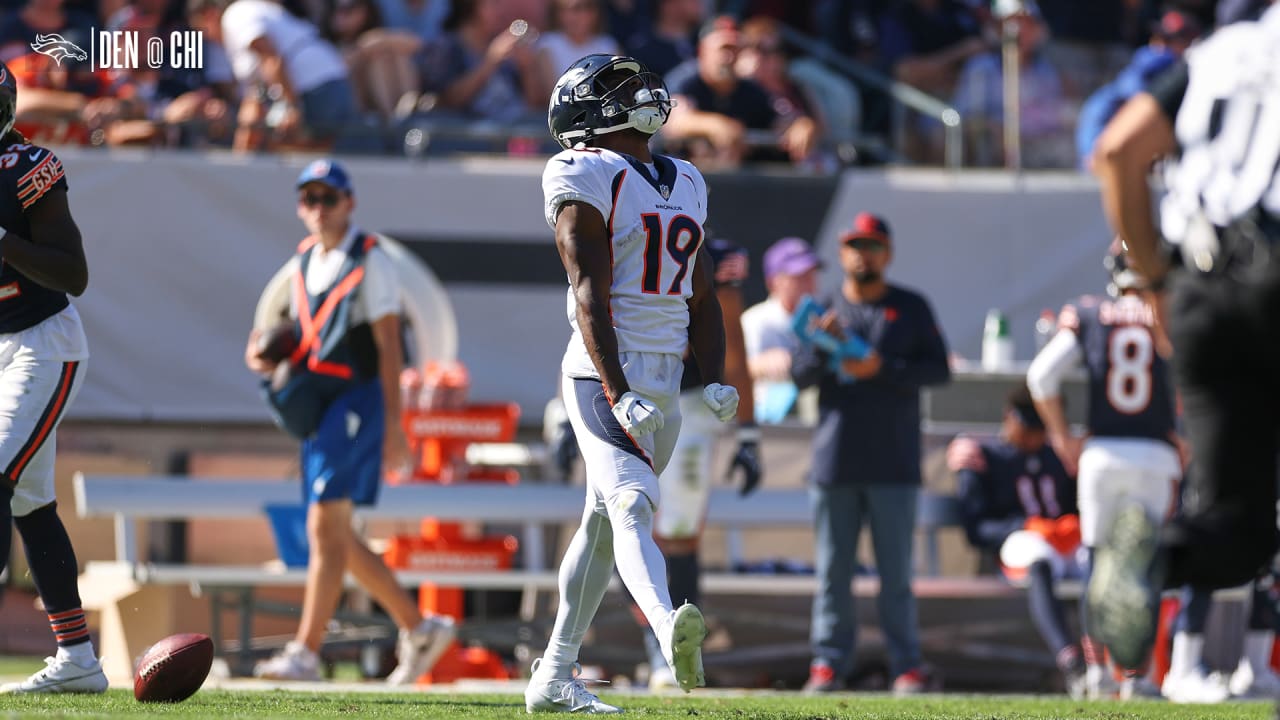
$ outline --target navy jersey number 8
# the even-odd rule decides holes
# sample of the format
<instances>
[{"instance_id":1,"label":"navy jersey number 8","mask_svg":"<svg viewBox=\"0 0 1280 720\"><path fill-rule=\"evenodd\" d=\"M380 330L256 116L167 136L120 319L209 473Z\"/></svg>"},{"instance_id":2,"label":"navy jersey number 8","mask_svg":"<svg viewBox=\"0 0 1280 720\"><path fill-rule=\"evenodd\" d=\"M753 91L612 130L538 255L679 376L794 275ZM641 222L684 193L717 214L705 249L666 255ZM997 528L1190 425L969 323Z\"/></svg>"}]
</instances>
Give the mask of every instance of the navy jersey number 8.
<instances>
[{"instance_id":1,"label":"navy jersey number 8","mask_svg":"<svg viewBox=\"0 0 1280 720\"><path fill-rule=\"evenodd\" d=\"M1138 414L1147 408L1152 399L1153 383L1151 368L1154 358L1154 347L1150 331L1141 326L1122 326L1114 329L1110 336L1108 352L1109 358L1106 382L1106 392L1109 403L1119 412L1129 415Z\"/></svg>"}]
</instances>

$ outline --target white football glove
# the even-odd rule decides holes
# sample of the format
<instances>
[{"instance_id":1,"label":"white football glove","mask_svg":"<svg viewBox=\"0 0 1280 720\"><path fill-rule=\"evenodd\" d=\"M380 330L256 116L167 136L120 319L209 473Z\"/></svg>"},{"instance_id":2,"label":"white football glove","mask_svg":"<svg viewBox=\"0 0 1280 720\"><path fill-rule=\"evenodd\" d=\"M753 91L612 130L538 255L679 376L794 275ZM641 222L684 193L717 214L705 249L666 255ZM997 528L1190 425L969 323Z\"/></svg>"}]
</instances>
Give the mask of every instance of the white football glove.
<instances>
[{"instance_id":1,"label":"white football glove","mask_svg":"<svg viewBox=\"0 0 1280 720\"><path fill-rule=\"evenodd\" d=\"M664 423L664 418L662 413L656 405L632 392L628 391L622 395L612 407L612 411L624 430L631 436L640 436L650 434L662 428Z\"/></svg>"},{"instance_id":2,"label":"white football glove","mask_svg":"<svg viewBox=\"0 0 1280 720\"><path fill-rule=\"evenodd\" d=\"M721 422L726 422L736 417L739 401L738 391L734 387L715 383L705 385L703 400Z\"/></svg>"}]
</instances>

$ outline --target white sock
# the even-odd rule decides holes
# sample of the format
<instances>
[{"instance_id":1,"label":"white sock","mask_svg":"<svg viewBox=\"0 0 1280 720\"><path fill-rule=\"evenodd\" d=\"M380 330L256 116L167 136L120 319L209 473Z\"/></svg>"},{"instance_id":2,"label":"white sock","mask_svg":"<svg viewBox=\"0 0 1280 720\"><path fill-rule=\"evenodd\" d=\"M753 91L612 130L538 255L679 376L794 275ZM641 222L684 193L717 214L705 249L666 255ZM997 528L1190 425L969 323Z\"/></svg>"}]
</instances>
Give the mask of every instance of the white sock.
<instances>
[{"instance_id":1,"label":"white sock","mask_svg":"<svg viewBox=\"0 0 1280 720\"><path fill-rule=\"evenodd\" d=\"M567 549L559 570L559 603L555 622L548 645L536 674L541 678L571 678L583 639L610 583L614 566L613 536L608 519L588 508L581 524Z\"/></svg>"},{"instance_id":2,"label":"white sock","mask_svg":"<svg viewBox=\"0 0 1280 720\"><path fill-rule=\"evenodd\" d=\"M669 622L672 609L667 580L665 559L653 538L653 506L647 496L638 492L626 491L611 499L608 506L613 532L614 557L623 583L657 635L661 643L665 643L663 628Z\"/></svg>"},{"instance_id":3,"label":"white sock","mask_svg":"<svg viewBox=\"0 0 1280 720\"><path fill-rule=\"evenodd\" d=\"M1202 662L1203 654L1204 638L1203 634L1179 632L1174 635L1172 646L1169 675L1179 677L1186 675L1197 670Z\"/></svg>"},{"instance_id":4,"label":"white sock","mask_svg":"<svg viewBox=\"0 0 1280 720\"><path fill-rule=\"evenodd\" d=\"M68 660L77 665L83 667L89 667L97 660L91 640L71 646L58 646L56 657L60 660Z\"/></svg>"},{"instance_id":5,"label":"white sock","mask_svg":"<svg viewBox=\"0 0 1280 720\"><path fill-rule=\"evenodd\" d=\"M1275 634L1271 631L1259 630L1247 630L1244 641L1244 653L1256 678L1270 671L1270 661Z\"/></svg>"}]
</instances>

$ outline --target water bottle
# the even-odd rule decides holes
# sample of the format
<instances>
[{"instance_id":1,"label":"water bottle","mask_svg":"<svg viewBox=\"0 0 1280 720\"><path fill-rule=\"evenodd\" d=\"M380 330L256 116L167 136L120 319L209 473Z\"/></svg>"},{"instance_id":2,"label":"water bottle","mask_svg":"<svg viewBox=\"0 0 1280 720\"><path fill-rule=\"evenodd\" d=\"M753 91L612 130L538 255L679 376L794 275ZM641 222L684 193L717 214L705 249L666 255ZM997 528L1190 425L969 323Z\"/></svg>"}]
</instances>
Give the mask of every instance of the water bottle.
<instances>
[{"instance_id":1,"label":"water bottle","mask_svg":"<svg viewBox=\"0 0 1280 720\"><path fill-rule=\"evenodd\" d=\"M1015 352L1013 340L1010 334L1008 318L998 309L991 309L987 314L984 329L981 364L984 370L990 372L1001 372L1010 371L1014 368Z\"/></svg>"},{"instance_id":2,"label":"water bottle","mask_svg":"<svg viewBox=\"0 0 1280 720\"><path fill-rule=\"evenodd\" d=\"M1043 309L1035 325L1036 350L1038 354L1054 335L1056 327L1056 318L1052 310L1048 309Z\"/></svg>"}]
</instances>

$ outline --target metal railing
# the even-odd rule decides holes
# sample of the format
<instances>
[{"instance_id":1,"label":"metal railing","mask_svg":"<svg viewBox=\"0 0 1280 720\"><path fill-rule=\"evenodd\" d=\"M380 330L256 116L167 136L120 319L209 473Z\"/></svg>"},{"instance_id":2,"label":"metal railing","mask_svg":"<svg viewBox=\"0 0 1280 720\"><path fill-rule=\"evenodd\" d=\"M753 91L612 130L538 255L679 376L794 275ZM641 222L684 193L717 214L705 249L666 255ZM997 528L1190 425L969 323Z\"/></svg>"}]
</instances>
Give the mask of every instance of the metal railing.
<instances>
[{"instance_id":1,"label":"metal railing","mask_svg":"<svg viewBox=\"0 0 1280 720\"><path fill-rule=\"evenodd\" d=\"M961 114L952 106L907 84L900 82L847 57L828 45L809 36L789 26L783 25L781 29L784 40L803 51L810 57L817 60L866 86L884 93L901 105L941 122L944 128L944 163L949 168L959 168L963 162L963 132Z\"/></svg>"}]
</instances>

